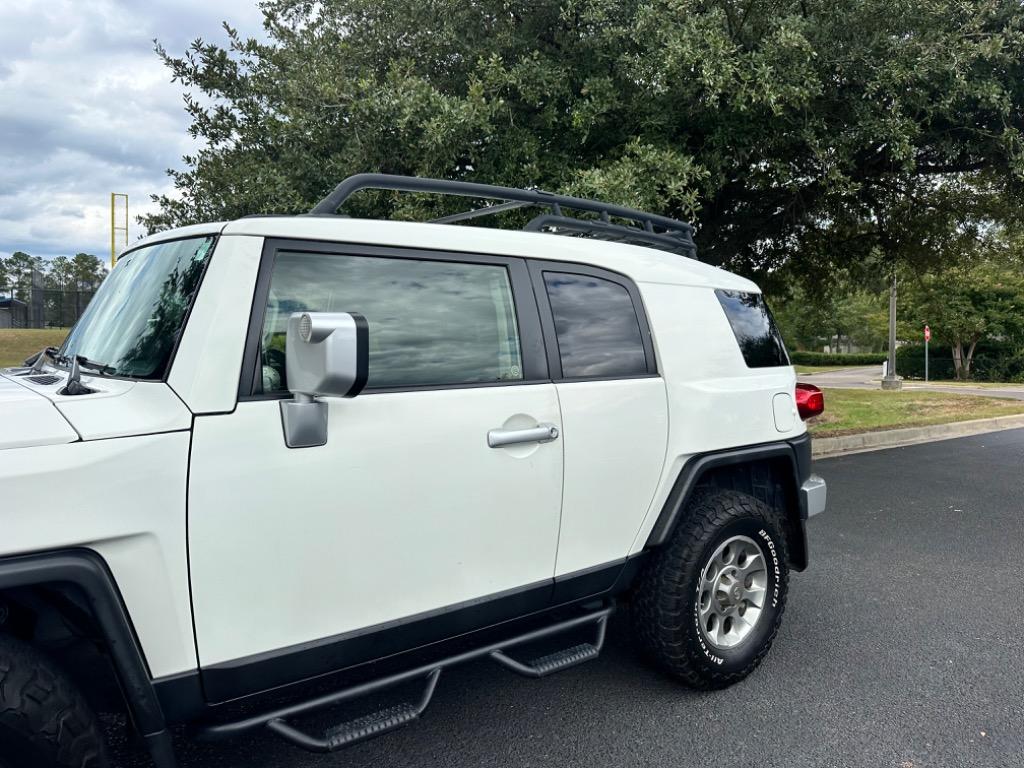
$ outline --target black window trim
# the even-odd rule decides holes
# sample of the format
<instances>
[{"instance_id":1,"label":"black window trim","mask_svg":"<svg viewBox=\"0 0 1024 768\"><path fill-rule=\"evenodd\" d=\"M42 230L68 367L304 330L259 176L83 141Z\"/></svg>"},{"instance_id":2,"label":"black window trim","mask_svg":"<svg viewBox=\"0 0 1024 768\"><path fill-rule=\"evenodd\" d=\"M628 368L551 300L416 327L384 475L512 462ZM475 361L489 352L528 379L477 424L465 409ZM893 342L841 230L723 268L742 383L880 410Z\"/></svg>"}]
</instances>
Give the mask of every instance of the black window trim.
<instances>
[{"instance_id":1,"label":"black window trim","mask_svg":"<svg viewBox=\"0 0 1024 768\"><path fill-rule=\"evenodd\" d=\"M658 377L659 373L650 327L644 303L636 284L626 275L603 268L571 262L529 259L529 267L535 299L539 308L548 357L548 365L553 381L564 383L624 380ZM642 374L584 377L563 377L560 355L554 323L553 313L548 296L544 276L545 272L582 275L602 279L624 287L631 299L640 330L646 360L647 372Z\"/></svg>"},{"instance_id":2,"label":"black window trim","mask_svg":"<svg viewBox=\"0 0 1024 768\"><path fill-rule=\"evenodd\" d=\"M334 256L361 256L505 266L508 271L515 308L524 375L520 380L366 388L360 396L390 393L480 388L485 387L518 386L551 382L544 334L526 259L520 257L393 246L381 246L344 242L303 239L265 238L250 313L238 390L238 402L287 399L291 397L290 392L262 393L262 371L259 363L259 349L274 263L279 252L306 253L327 258Z\"/></svg>"}]
</instances>

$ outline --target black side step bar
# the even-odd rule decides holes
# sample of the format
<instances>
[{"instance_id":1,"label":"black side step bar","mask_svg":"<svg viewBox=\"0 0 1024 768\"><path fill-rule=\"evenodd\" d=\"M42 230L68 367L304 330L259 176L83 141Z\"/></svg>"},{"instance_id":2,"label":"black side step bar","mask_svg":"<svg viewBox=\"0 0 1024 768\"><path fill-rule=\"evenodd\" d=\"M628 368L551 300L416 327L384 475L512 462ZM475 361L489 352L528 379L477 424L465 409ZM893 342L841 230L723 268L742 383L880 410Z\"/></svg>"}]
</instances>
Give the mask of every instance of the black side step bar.
<instances>
[{"instance_id":1,"label":"black side step bar","mask_svg":"<svg viewBox=\"0 0 1024 768\"><path fill-rule=\"evenodd\" d=\"M390 732L419 719L429 704L443 669L486 656L520 674L537 678L574 666L597 657L603 647L608 616L615 610L609 607L523 634L510 639L476 648L430 664L320 696L311 700L267 712L234 722L207 726L199 731L198 737L209 741L238 735L263 726L294 745L313 752L331 752L367 739ZM403 703L330 728L322 735L316 737L298 729L289 723L290 719L418 679L424 682L424 690L417 704ZM524 663L518 661L505 654L508 649L590 624L597 626L597 636L594 643L585 643Z\"/></svg>"},{"instance_id":2,"label":"black side step bar","mask_svg":"<svg viewBox=\"0 0 1024 768\"><path fill-rule=\"evenodd\" d=\"M489 655L493 660L522 675L534 678L540 678L596 658L602 650L605 638L607 622L607 614L595 620L597 628L597 637L594 643L582 643L564 650L543 656L524 664L508 656L503 649L492 650Z\"/></svg>"},{"instance_id":3,"label":"black side step bar","mask_svg":"<svg viewBox=\"0 0 1024 768\"><path fill-rule=\"evenodd\" d=\"M402 703L330 728L321 738L311 736L293 727L283 718L273 718L265 724L275 734L295 745L313 752L331 752L367 739L384 734L417 720L429 704L441 672L441 668L437 667L427 675L425 689L418 705Z\"/></svg>"}]
</instances>

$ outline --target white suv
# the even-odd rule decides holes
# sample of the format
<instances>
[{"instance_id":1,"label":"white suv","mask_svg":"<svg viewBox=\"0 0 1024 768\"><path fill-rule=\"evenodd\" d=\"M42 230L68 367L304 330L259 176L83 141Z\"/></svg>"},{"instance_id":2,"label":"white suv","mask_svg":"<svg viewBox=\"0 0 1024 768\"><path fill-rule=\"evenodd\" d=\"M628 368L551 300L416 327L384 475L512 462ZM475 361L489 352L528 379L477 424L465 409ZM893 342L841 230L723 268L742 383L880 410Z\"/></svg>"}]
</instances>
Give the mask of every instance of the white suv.
<instances>
[{"instance_id":1,"label":"white suv","mask_svg":"<svg viewBox=\"0 0 1024 768\"><path fill-rule=\"evenodd\" d=\"M801 417L821 411L820 393L801 391L770 313L754 283L696 260L690 227L680 222L598 202L526 190L365 174L346 180L311 216L249 218L159 233L127 250L63 345L0 375L0 481L4 535L0 539L0 763L11 768L106 765L109 758L88 701L107 668L157 766L176 765L166 725L191 720L203 738L218 738L263 727L307 750L330 751L408 723L421 715L444 667L485 655L521 674L541 676L597 656L613 606L627 605L639 645L653 661L690 686L715 689L743 679L765 656L782 618L789 571L807 567L805 521L825 507L825 483L810 472L810 442ZM333 215L351 193L369 188L505 201L426 223L362 220ZM416 700L312 734L302 715L414 679L424 686ZM522 217L527 205L546 209L520 230L451 225L486 215ZM268 697L263 692L334 673L328 693ZM111 663L88 664L64 652L82 638Z\"/></svg>"}]
</instances>

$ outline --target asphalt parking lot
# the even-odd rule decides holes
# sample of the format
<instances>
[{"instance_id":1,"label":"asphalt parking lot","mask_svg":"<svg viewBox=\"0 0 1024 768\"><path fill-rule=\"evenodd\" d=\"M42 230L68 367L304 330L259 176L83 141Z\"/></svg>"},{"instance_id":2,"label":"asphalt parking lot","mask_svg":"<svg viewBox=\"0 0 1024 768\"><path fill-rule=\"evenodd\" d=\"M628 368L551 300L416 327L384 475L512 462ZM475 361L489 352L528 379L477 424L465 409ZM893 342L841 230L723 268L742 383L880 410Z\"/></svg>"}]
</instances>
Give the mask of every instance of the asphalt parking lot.
<instances>
[{"instance_id":1,"label":"asphalt parking lot","mask_svg":"<svg viewBox=\"0 0 1024 768\"><path fill-rule=\"evenodd\" d=\"M721 693L697 694L680 687L644 664L631 651L623 617L613 621L607 651L599 660L541 681L526 680L488 663L474 664L445 673L431 707L418 725L334 755L318 756L298 751L267 735L215 745L197 745L178 739L183 767L314 768L321 766L440 768L463 766L778 766L923 768L927 766L1008 766L1024 764L1024 652L1021 639L1021 597L1024 586L1024 429L823 460L816 468L829 481L829 511L810 522L811 569L793 577L784 625L764 666L745 682ZM121 750L118 765L147 766L146 757Z\"/></svg>"}]
</instances>

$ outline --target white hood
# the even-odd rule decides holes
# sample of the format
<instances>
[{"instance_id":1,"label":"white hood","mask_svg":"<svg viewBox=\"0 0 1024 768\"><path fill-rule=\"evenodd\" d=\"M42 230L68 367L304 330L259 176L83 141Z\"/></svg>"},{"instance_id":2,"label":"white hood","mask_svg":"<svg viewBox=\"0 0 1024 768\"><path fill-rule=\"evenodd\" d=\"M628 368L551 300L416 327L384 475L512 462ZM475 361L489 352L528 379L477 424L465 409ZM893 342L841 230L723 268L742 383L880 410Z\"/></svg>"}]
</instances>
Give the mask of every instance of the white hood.
<instances>
[{"instance_id":1,"label":"white hood","mask_svg":"<svg viewBox=\"0 0 1024 768\"><path fill-rule=\"evenodd\" d=\"M71 443L79 439L78 435L49 399L19 383L16 377L12 378L0 373L0 450L14 448Z\"/></svg>"}]
</instances>

